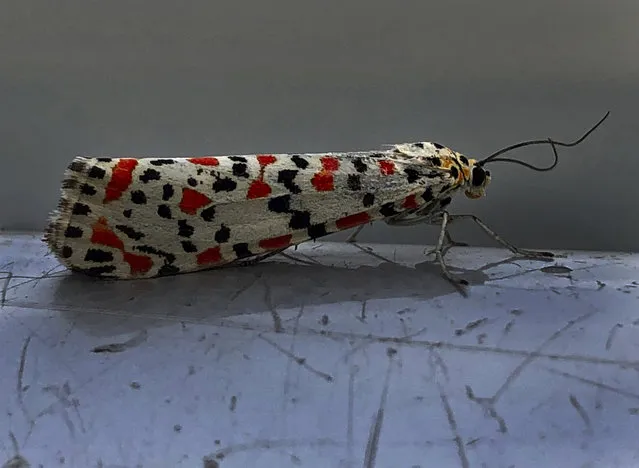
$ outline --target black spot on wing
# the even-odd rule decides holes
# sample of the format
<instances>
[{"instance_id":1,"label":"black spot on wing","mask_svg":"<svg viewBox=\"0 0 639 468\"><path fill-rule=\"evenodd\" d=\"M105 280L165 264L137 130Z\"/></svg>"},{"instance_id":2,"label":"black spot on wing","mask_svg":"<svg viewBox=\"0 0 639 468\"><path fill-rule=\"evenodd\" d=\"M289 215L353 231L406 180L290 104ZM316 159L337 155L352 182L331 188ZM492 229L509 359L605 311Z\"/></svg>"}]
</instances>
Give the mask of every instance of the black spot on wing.
<instances>
[{"instance_id":1,"label":"black spot on wing","mask_svg":"<svg viewBox=\"0 0 639 468\"><path fill-rule=\"evenodd\" d=\"M366 193L363 198L362 202L365 207L369 207L373 205L375 200L375 195L371 193Z\"/></svg>"},{"instance_id":2,"label":"black spot on wing","mask_svg":"<svg viewBox=\"0 0 639 468\"><path fill-rule=\"evenodd\" d=\"M85 183L81 186L80 190L82 194L91 196L96 194L97 190L92 186L86 183Z\"/></svg>"},{"instance_id":3,"label":"black spot on wing","mask_svg":"<svg viewBox=\"0 0 639 468\"><path fill-rule=\"evenodd\" d=\"M459 159L463 164L468 165L469 161L468 160L465 156L461 155L459 155Z\"/></svg>"},{"instance_id":4,"label":"black spot on wing","mask_svg":"<svg viewBox=\"0 0 639 468\"><path fill-rule=\"evenodd\" d=\"M154 159L156 160L151 160L150 163L151 165L158 166L174 164L175 162L174 160L170 159Z\"/></svg>"},{"instance_id":5,"label":"black spot on wing","mask_svg":"<svg viewBox=\"0 0 639 468\"><path fill-rule=\"evenodd\" d=\"M136 204L146 204L147 200L146 196L144 192L140 190L136 190L132 192L131 193L131 201Z\"/></svg>"},{"instance_id":6,"label":"black spot on wing","mask_svg":"<svg viewBox=\"0 0 639 468\"><path fill-rule=\"evenodd\" d=\"M437 157L429 157L427 158L434 166L439 167L441 167L442 163L441 159Z\"/></svg>"},{"instance_id":7,"label":"black spot on wing","mask_svg":"<svg viewBox=\"0 0 639 468\"><path fill-rule=\"evenodd\" d=\"M71 247L67 246L64 246L61 251L61 254L62 258L69 258L73 255L73 251Z\"/></svg>"},{"instance_id":8,"label":"black spot on wing","mask_svg":"<svg viewBox=\"0 0 639 468\"><path fill-rule=\"evenodd\" d=\"M233 180L227 177L219 177L213 184L213 189L216 193L223 191L230 192L236 189L237 183Z\"/></svg>"},{"instance_id":9,"label":"black spot on wing","mask_svg":"<svg viewBox=\"0 0 639 468\"><path fill-rule=\"evenodd\" d=\"M131 209L127 209L123 211L123 216L127 218L131 218L132 214L132 210Z\"/></svg>"},{"instance_id":10,"label":"black spot on wing","mask_svg":"<svg viewBox=\"0 0 639 468\"><path fill-rule=\"evenodd\" d=\"M230 156L229 159L236 162L246 163L247 161L245 157L239 156Z\"/></svg>"},{"instance_id":11,"label":"black spot on wing","mask_svg":"<svg viewBox=\"0 0 639 468\"><path fill-rule=\"evenodd\" d=\"M444 146L438 143L434 142L433 141L433 145L434 145L436 149L441 149L445 148Z\"/></svg>"},{"instance_id":12,"label":"black spot on wing","mask_svg":"<svg viewBox=\"0 0 639 468\"><path fill-rule=\"evenodd\" d=\"M247 178L250 176L249 175L247 171L247 164L245 163L234 163L232 167L232 171L234 176L239 177Z\"/></svg>"},{"instance_id":13,"label":"black spot on wing","mask_svg":"<svg viewBox=\"0 0 639 468\"><path fill-rule=\"evenodd\" d=\"M347 180L347 185L350 191L359 191L362 189L361 180L361 176L356 174L349 174Z\"/></svg>"},{"instance_id":14,"label":"black spot on wing","mask_svg":"<svg viewBox=\"0 0 639 468\"><path fill-rule=\"evenodd\" d=\"M415 145L413 146L423 149L424 147L424 143L422 142L417 142L413 144Z\"/></svg>"},{"instance_id":15,"label":"black spot on wing","mask_svg":"<svg viewBox=\"0 0 639 468\"><path fill-rule=\"evenodd\" d=\"M406 174L408 183L413 183L417 181L420 177L418 171L414 169L410 168L406 168L405 170L404 168L404 173Z\"/></svg>"},{"instance_id":16,"label":"black spot on wing","mask_svg":"<svg viewBox=\"0 0 639 468\"><path fill-rule=\"evenodd\" d=\"M145 235L144 233L137 231L131 227L126 225L117 225L114 227L131 239L136 240L136 241L144 237Z\"/></svg>"},{"instance_id":17,"label":"black spot on wing","mask_svg":"<svg viewBox=\"0 0 639 468\"><path fill-rule=\"evenodd\" d=\"M143 182L144 183L148 183L149 181L156 180L160 180L161 177L160 172L154 169L150 168L144 171L144 173L139 176L139 180Z\"/></svg>"},{"instance_id":18,"label":"black spot on wing","mask_svg":"<svg viewBox=\"0 0 639 468\"><path fill-rule=\"evenodd\" d=\"M211 222L215 217L215 206L211 206L201 211L200 215L204 221Z\"/></svg>"},{"instance_id":19,"label":"black spot on wing","mask_svg":"<svg viewBox=\"0 0 639 468\"><path fill-rule=\"evenodd\" d=\"M239 258L244 258L249 257L254 255L248 248L248 243L237 243L232 246L234 252L238 259Z\"/></svg>"},{"instance_id":20,"label":"black spot on wing","mask_svg":"<svg viewBox=\"0 0 639 468\"><path fill-rule=\"evenodd\" d=\"M64 236L68 238L81 238L83 234L83 230L81 228L73 226L68 226L65 231Z\"/></svg>"},{"instance_id":21,"label":"black spot on wing","mask_svg":"<svg viewBox=\"0 0 639 468\"><path fill-rule=\"evenodd\" d=\"M325 223L320 223L318 224L314 224L310 226L309 227L307 231L308 234L311 239L316 239L327 235L328 234Z\"/></svg>"},{"instance_id":22,"label":"black spot on wing","mask_svg":"<svg viewBox=\"0 0 639 468\"><path fill-rule=\"evenodd\" d=\"M190 237L192 236L194 232L194 228L188 224L186 220L179 220L178 223L178 235L182 237Z\"/></svg>"},{"instance_id":23,"label":"black spot on wing","mask_svg":"<svg viewBox=\"0 0 639 468\"><path fill-rule=\"evenodd\" d=\"M353 159L352 163L357 172L362 173L366 172L368 170L368 166L366 164L362 159L358 157Z\"/></svg>"},{"instance_id":24,"label":"black spot on wing","mask_svg":"<svg viewBox=\"0 0 639 468\"><path fill-rule=\"evenodd\" d=\"M171 199L174 194L174 189L172 185L170 184L166 184L164 185L163 186L163 192L162 199L163 201L167 201Z\"/></svg>"},{"instance_id":25,"label":"black spot on wing","mask_svg":"<svg viewBox=\"0 0 639 468\"><path fill-rule=\"evenodd\" d=\"M196 179L192 177L189 177L187 180L188 185L192 187L196 187L198 184Z\"/></svg>"},{"instance_id":26,"label":"black spot on wing","mask_svg":"<svg viewBox=\"0 0 639 468\"><path fill-rule=\"evenodd\" d=\"M91 213L91 209L88 205L81 203L77 202L73 204L72 213L74 215L87 215Z\"/></svg>"},{"instance_id":27,"label":"black spot on wing","mask_svg":"<svg viewBox=\"0 0 639 468\"><path fill-rule=\"evenodd\" d=\"M110 262L114 260L113 253L100 249L91 248L88 249L84 258L85 261L99 263Z\"/></svg>"},{"instance_id":28,"label":"black spot on wing","mask_svg":"<svg viewBox=\"0 0 639 468\"><path fill-rule=\"evenodd\" d=\"M291 195L283 195L281 196L275 197L269 200L268 205L268 209L273 212L278 213L285 213L290 212L290 205Z\"/></svg>"},{"instance_id":29,"label":"black spot on wing","mask_svg":"<svg viewBox=\"0 0 639 468\"><path fill-rule=\"evenodd\" d=\"M175 255L171 253L164 251L148 245L144 245L140 246L135 246L134 249L140 252L146 253L159 256L164 258L168 263L173 263L175 260Z\"/></svg>"},{"instance_id":30,"label":"black spot on wing","mask_svg":"<svg viewBox=\"0 0 639 468\"><path fill-rule=\"evenodd\" d=\"M387 217L392 216L399 213L399 212L395 210L393 201L388 203L386 203L381 207L380 212L384 217Z\"/></svg>"},{"instance_id":31,"label":"black spot on wing","mask_svg":"<svg viewBox=\"0 0 639 468\"><path fill-rule=\"evenodd\" d=\"M103 169L97 166L92 166L88 173L88 177L98 179L102 179L105 177L106 171Z\"/></svg>"},{"instance_id":32,"label":"black spot on wing","mask_svg":"<svg viewBox=\"0 0 639 468\"><path fill-rule=\"evenodd\" d=\"M70 171L77 172L83 172L87 165L85 162L79 161L73 161L69 164L68 168Z\"/></svg>"},{"instance_id":33,"label":"black spot on wing","mask_svg":"<svg viewBox=\"0 0 639 468\"><path fill-rule=\"evenodd\" d=\"M171 209L168 205L164 204L158 206L157 213L159 216L165 219L170 219L172 218L172 214Z\"/></svg>"},{"instance_id":34,"label":"black spot on wing","mask_svg":"<svg viewBox=\"0 0 639 468\"><path fill-rule=\"evenodd\" d=\"M293 211L292 216L289 223L289 227L292 229L307 229L311 224L310 220L311 214L307 211Z\"/></svg>"},{"instance_id":35,"label":"black spot on wing","mask_svg":"<svg viewBox=\"0 0 639 468\"><path fill-rule=\"evenodd\" d=\"M188 253L192 253L197 252L197 248L192 242L187 240L182 240L181 243L183 250Z\"/></svg>"},{"instance_id":36,"label":"black spot on wing","mask_svg":"<svg viewBox=\"0 0 639 468\"><path fill-rule=\"evenodd\" d=\"M230 237L230 230L226 225L222 224L219 230L215 233L214 237L216 242L219 243L223 243L228 242L228 241Z\"/></svg>"},{"instance_id":37,"label":"black spot on wing","mask_svg":"<svg viewBox=\"0 0 639 468\"><path fill-rule=\"evenodd\" d=\"M300 169L305 169L308 167L309 163L307 160L298 155L292 155L291 160L295 165L297 167Z\"/></svg>"},{"instance_id":38,"label":"black spot on wing","mask_svg":"<svg viewBox=\"0 0 639 468\"><path fill-rule=\"evenodd\" d=\"M422 195L422 199L426 202L431 202L434 198L432 187L428 187Z\"/></svg>"},{"instance_id":39,"label":"black spot on wing","mask_svg":"<svg viewBox=\"0 0 639 468\"><path fill-rule=\"evenodd\" d=\"M97 158L97 161L102 162L103 162L107 163L112 161L112 158L108 158L104 157L106 158Z\"/></svg>"},{"instance_id":40,"label":"black spot on wing","mask_svg":"<svg viewBox=\"0 0 639 468\"><path fill-rule=\"evenodd\" d=\"M291 193L296 194L302 193L299 185L295 184L294 180L299 171L295 170L279 170L278 175L277 182L283 184L285 188L287 188Z\"/></svg>"},{"instance_id":41,"label":"black spot on wing","mask_svg":"<svg viewBox=\"0 0 639 468\"><path fill-rule=\"evenodd\" d=\"M449 171L451 176L456 179L458 178L459 173L457 168L453 166L454 167L450 167Z\"/></svg>"}]
</instances>

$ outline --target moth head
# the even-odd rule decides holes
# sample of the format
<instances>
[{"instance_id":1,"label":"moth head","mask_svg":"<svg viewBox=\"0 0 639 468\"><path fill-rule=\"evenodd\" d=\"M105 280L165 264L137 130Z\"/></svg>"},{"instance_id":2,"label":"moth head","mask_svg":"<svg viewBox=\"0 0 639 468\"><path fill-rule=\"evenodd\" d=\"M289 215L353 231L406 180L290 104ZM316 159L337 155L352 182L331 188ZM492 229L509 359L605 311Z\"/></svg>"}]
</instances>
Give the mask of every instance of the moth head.
<instances>
[{"instance_id":1,"label":"moth head","mask_svg":"<svg viewBox=\"0 0 639 468\"><path fill-rule=\"evenodd\" d=\"M474 159L468 159L460 155L459 159L458 159L462 167L465 178L465 182L464 186L465 190L465 194L468 198L477 199L485 196L485 190L491 179L490 171L486 170Z\"/></svg>"}]
</instances>

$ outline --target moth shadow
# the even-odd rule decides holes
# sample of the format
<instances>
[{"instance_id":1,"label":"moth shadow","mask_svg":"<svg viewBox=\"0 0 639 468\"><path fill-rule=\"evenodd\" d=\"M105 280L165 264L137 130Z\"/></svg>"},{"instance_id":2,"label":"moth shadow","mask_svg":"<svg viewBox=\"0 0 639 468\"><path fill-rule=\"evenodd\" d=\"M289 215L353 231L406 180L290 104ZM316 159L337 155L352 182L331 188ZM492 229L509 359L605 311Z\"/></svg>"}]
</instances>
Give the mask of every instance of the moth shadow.
<instances>
[{"instance_id":1,"label":"moth shadow","mask_svg":"<svg viewBox=\"0 0 639 468\"><path fill-rule=\"evenodd\" d=\"M126 281L100 280L74 274L65 275L57 280L48 300L50 308L61 314L64 318L93 336L110 336L171 325L177 322L220 324L226 319L243 315L260 313L271 315L274 310L280 311L318 305L340 304L347 302L361 302L381 299L408 298L426 300L449 294L459 294L458 290L442 276L440 266L434 262L424 262L412 267L390 262L383 262L375 266L348 267L337 264L301 264L275 260L246 267L227 268L153 279ZM456 273L469 280L471 285L483 283L489 277L481 271L454 269Z\"/></svg>"}]
</instances>

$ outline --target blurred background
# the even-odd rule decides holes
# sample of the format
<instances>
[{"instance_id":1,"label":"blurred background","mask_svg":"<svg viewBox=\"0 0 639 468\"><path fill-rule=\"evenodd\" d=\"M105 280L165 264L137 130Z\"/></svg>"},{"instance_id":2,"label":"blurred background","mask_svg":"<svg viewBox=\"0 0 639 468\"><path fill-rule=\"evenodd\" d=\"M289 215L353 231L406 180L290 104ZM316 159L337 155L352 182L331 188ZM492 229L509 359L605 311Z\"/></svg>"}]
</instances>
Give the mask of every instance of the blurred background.
<instances>
[{"instance_id":1,"label":"blurred background","mask_svg":"<svg viewBox=\"0 0 639 468\"><path fill-rule=\"evenodd\" d=\"M521 247L608 250L639 250L638 174L639 45L638 0L439 1L326 0L319 2L285 0L151 1L82 1L38 1L2 2L0 22L0 229L42 231L49 211L56 207L63 170L75 155L131 156L184 156L232 153L341 151L375 149L384 144L418 140L437 141L476 159L523 139L551 137L568 141L579 136L609 110L613 113L603 126L579 147L562 150L560 164L552 173L537 173L515 165L492 165L493 180L486 198L476 201L460 198L450 211L477 214L492 228ZM437 229L430 227L389 227L379 223L362 231L360 241L433 244ZM478 245L495 245L473 225L460 225L452 230L456 238ZM551 160L550 149L542 147L516 153L539 165Z\"/></svg>"}]
</instances>

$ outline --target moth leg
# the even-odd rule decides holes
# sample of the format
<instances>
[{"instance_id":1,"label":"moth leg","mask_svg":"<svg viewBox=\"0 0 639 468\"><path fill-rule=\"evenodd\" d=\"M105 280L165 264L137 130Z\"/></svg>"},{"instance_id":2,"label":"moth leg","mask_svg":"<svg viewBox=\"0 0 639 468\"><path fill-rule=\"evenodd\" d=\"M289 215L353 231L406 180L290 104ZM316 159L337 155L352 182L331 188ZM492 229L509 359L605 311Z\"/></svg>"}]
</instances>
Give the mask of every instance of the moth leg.
<instances>
[{"instance_id":1,"label":"moth leg","mask_svg":"<svg viewBox=\"0 0 639 468\"><path fill-rule=\"evenodd\" d=\"M437 244L434 251L444 277L459 289L464 295L465 291L461 287L469 284L467 280L458 277L450 273L444 259L444 243L447 238L447 226L449 222L450 215L445 211L441 215L441 228Z\"/></svg>"},{"instance_id":2,"label":"moth leg","mask_svg":"<svg viewBox=\"0 0 639 468\"><path fill-rule=\"evenodd\" d=\"M449 250L453 247L467 247L469 244L462 242L458 242L453 240L448 230L446 230L445 235L445 239L446 243L442 250L442 255L445 256ZM436 247L427 252L426 255L430 255L435 253Z\"/></svg>"},{"instance_id":3,"label":"moth leg","mask_svg":"<svg viewBox=\"0 0 639 468\"><path fill-rule=\"evenodd\" d=\"M460 219L471 219L485 232L503 246L515 254L524 257L535 259L548 259L554 257L553 252L535 251L523 249L520 249L504 239L491 229L476 216L469 214L462 214L460 215L451 215L449 221L451 222Z\"/></svg>"}]
</instances>

